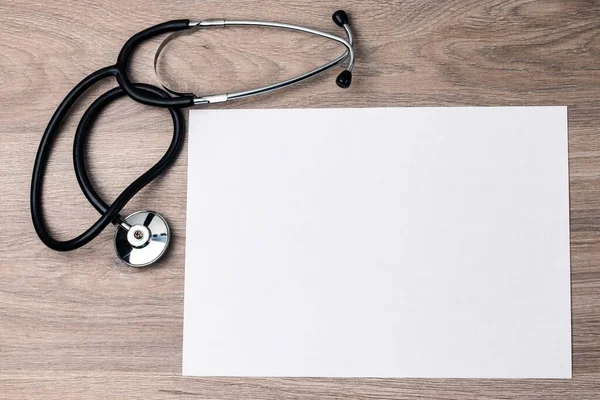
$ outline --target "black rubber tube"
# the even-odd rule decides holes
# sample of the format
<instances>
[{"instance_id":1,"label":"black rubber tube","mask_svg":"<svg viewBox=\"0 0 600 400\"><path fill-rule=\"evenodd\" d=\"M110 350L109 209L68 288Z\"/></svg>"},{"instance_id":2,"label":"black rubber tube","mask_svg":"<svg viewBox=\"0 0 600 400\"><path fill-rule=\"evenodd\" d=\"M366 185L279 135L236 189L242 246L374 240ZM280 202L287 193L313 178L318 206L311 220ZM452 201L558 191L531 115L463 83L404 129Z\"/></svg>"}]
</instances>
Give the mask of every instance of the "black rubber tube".
<instances>
[{"instance_id":1,"label":"black rubber tube","mask_svg":"<svg viewBox=\"0 0 600 400\"><path fill-rule=\"evenodd\" d=\"M76 131L73 148L73 163L78 183L83 193L96 210L102 214L106 212L110 206L106 204L95 190L88 176L86 164L87 142L88 136L98 115L102 112L104 108L117 99L122 97L126 94L121 88L117 87L103 94L86 110L80 121ZM173 108L169 108L173 123L173 136L169 147L161 159L152 167L127 187L124 191L131 198L141 189L161 174L170 166L180 152L184 142L185 133L184 118L180 110ZM165 92L153 86L145 84L136 84L138 90L158 96L166 96Z\"/></svg>"},{"instance_id":2,"label":"black rubber tube","mask_svg":"<svg viewBox=\"0 0 600 400\"><path fill-rule=\"evenodd\" d=\"M181 149L185 133L185 123L182 114L176 108L193 106L193 96L170 97L165 91L146 84L132 83L128 75L128 63L137 46L148 39L161 34L190 28L189 19L165 22L141 31L129 39L124 45L119 54L116 65L100 69L85 78L68 93L52 116L41 139L33 169L30 196L30 203L32 219L36 232L46 246L58 251L68 251L76 249L88 243L100 233L110 223L119 219L119 212L135 194L164 171L174 160ZM142 104L169 108L174 124L173 138L170 146L164 156L151 168L127 187L111 205L106 204L94 189L88 177L85 162L85 151L87 135L99 113L109 104L125 94ZM44 218L42 204L44 176L51 148L64 120L79 97L97 82L109 77L116 77L119 87L111 90L99 97L85 112L77 128L73 150L75 172L81 189L88 200L102 215L91 227L73 239L61 241L52 237L47 228Z\"/></svg>"},{"instance_id":3,"label":"black rubber tube","mask_svg":"<svg viewBox=\"0 0 600 400\"><path fill-rule=\"evenodd\" d=\"M127 94L130 97L134 100L147 105L159 107L189 107L194 105L194 96L188 95L173 97L168 97L158 96L152 93L140 90L131 81L128 74L128 64L135 49L143 42L151 38L165 33L183 30L190 28L190 22L187 18L180 20L174 20L162 23L148 28L131 37L123 46L118 56L116 66L119 71L117 78L119 84Z\"/></svg>"},{"instance_id":4,"label":"black rubber tube","mask_svg":"<svg viewBox=\"0 0 600 400\"><path fill-rule=\"evenodd\" d=\"M100 218L84 232L75 238L63 241L57 240L51 236L47 229L43 215L42 198L43 181L51 148L64 120L72 106L83 93L97 82L108 77L119 75L119 70L114 65L99 70L91 74L74 87L61 103L50 120L41 140L36 157L33 170L30 197L31 214L35 230L39 237L46 246L57 251L68 251L76 249L88 243L94 238L117 217L119 212L137 192L157 176L173 162L181 147L185 130L185 123L182 114L175 110L170 110L174 121L174 138L166 154L157 164L126 188L109 207L93 189L85 170L76 172L81 189L96 208L105 209ZM80 142L85 139L87 131L100 111L109 103L124 94L123 88L115 88L103 95L88 108L78 127ZM136 90L145 92L154 96L169 97L167 93L159 89L143 84L135 84Z\"/></svg>"}]
</instances>

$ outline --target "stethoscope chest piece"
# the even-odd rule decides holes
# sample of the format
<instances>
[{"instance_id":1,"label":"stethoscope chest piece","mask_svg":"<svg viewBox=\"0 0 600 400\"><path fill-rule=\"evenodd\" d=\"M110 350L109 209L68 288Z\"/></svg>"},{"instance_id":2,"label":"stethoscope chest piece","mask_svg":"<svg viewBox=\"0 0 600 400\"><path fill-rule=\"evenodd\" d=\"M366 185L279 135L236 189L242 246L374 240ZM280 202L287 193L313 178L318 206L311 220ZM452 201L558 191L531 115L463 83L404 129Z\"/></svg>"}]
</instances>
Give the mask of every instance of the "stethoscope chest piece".
<instances>
[{"instance_id":1,"label":"stethoscope chest piece","mask_svg":"<svg viewBox=\"0 0 600 400\"><path fill-rule=\"evenodd\" d=\"M170 239L170 233L168 225L165 219L158 213L151 211L140 211L130 215L125 219L124 223L118 226L114 236L116 253L121 260L127 264L134 267L142 267L147 266L158 260L164 253L168 246Z\"/></svg>"}]
</instances>

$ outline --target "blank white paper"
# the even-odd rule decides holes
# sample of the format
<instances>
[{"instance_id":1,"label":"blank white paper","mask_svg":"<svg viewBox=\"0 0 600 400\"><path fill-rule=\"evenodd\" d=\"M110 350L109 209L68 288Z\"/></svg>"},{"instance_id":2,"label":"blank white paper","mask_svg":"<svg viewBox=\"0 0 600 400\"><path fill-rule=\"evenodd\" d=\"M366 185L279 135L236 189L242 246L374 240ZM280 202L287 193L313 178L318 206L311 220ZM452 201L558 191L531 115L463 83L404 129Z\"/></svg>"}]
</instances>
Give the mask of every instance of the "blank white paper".
<instances>
[{"instance_id":1,"label":"blank white paper","mask_svg":"<svg viewBox=\"0 0 600 400\"><path fill-rule=\"evenodd\" d=\"M571 345L567 107L506 107L502 108L408 108L241 110L199 110L190 112L183 364L183 375L200 376L404 377L505 378L571 378Z\"/></svg>"}]
</instances>

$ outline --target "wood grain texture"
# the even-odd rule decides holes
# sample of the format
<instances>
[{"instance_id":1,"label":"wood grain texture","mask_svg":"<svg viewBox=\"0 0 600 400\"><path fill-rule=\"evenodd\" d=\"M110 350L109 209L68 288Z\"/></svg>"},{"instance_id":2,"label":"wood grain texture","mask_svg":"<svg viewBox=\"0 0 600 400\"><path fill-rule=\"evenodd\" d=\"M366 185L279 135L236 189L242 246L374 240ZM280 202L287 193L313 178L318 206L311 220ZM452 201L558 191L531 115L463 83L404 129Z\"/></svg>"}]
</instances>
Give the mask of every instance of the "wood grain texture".
<instances>
[{"instance_id":1,"label":"wood grain texture","mask_svg":"<svg viewBox=\"0 0 600 400\"><path fill-rule=\"evenodd\" d=\"M54 1L0 0L0 233L0 399L263 399L600 399L600 62L600 2L593 0L483 0L281 1L277 2L235 1ZM30 172L41 134L52 112L71 87L92 71L113 63L124 40L147 26L170 19L219 17L280 20L339 33L329 16L342 7L350 13L357 39L357 61L352 89L341 91L334 85L335 70L293 89L220 107L330 107L511 105L569 105L574 379L570 380L240 379L197 379L180 377L182 336L187 149L165 176L148 186L126 207L125 214L141 209L156 209L169 219L174 235L173 247L159 266L141 270L124 267L114 257L111 228L81 250L61 254L45 248L34 233L29 214ZM342 51L335 45L296 33L227 29L207 32L171 42L160 62L161 76L182 88L210 92L242 88L288 77ZM110 106L99 120L91 136L89 165L101 195L110 201L135 177L149 167L168 145L171 127L168 113L123 99ZM92 90L65 125L51 158L45 188L46 213L53 233L65 239L85 229L98 216L81 195L72 169L71 148L75 124L93 97L115 84L107 81ZM154 39L135 55L134 78L155 83L152 70Z\"/></svg>"}]
</instances>

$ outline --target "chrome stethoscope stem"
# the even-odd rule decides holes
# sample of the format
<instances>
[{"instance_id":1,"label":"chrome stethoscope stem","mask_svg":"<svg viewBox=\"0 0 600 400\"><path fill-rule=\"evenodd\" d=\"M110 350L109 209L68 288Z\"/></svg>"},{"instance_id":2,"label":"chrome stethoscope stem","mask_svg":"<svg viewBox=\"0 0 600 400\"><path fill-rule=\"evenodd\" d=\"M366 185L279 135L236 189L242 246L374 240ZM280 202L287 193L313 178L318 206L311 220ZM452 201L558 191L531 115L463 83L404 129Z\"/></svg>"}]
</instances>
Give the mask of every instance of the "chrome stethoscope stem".
<instances>
[{"instance_id":1,"label":"chrome stethoscope stem","mask_svg":"<svg viewBox=\"0 0 600 400\"><path fill-rule=\"evenodd\" d=\"M210 20L190 22L190 27L219 26L225 27L228 26L253 26L279 28L303 32L327 38L328 39L336 41L342 44L346 47L348 54L345 54L342 59L346 58L349 54L350 58L348 67L347 69L351 71L354 63L354 52L352 47L353 43L353 36L349 24L344 24L343 28L345 29L348 39L346 40L336 35L310 28L291 24L268 21L234 20L223 20Z\"/></svg>"},{"instance_id":2,"label":"chrome stethoscope stem","mask_svg":"<svg viewBox=\"0 0 600 400\"><path fill-rule=\"evenodd\" d=\"M159 57L166 44L180 35L193 32L203 28L216 27L239 26L248 26L276 28L302 32L322 37L342 44L345 48L345 52L340 56L310 71L286 80L272 84L248 90L231 93L226 93L210 95L194 95L194 105L201 105L218 103L252 96L270 92L292 85L319 74L327 70L348 60L348 64L345 70L349 74L353 71L355 56L353 47L354 43L354 39L352 31L348 23L339 24L346 32L347 39L329 33L306 27L291 24L268 21L234 20L218 19L208 19L206 20L189 22L190 27L195 28L190 32L179 32L171 35L164 40L159 47L156 53L154 61L155 71L158 76L158 70L157 66ZM168 91L176 95L181 95L181 93L169 88L161 82L162 86Z\"/></svg>"},{"instance_id":3,"label":"chrome stethoscope stem","mask_svg":"<svg viewBox=\"0 0 600 400\"><path fill-rule=\"evenodd\" d=\"M266 26L294 30L312 34L336 41L342 44L346 47L346 51L339 57L315 69L284 81L254 89L227 94L227 100L233 100L269 92L286 87L304 80L321 73L343 62L349 57L347 70L352 72L354 61L353 40L352 32L348 24L343 25L348 37L348 41L342 38L328 33L312 29L294 25L279 23L260 21L225 21L225 25L250 26Z\"/></svg>"}]
</instances>

